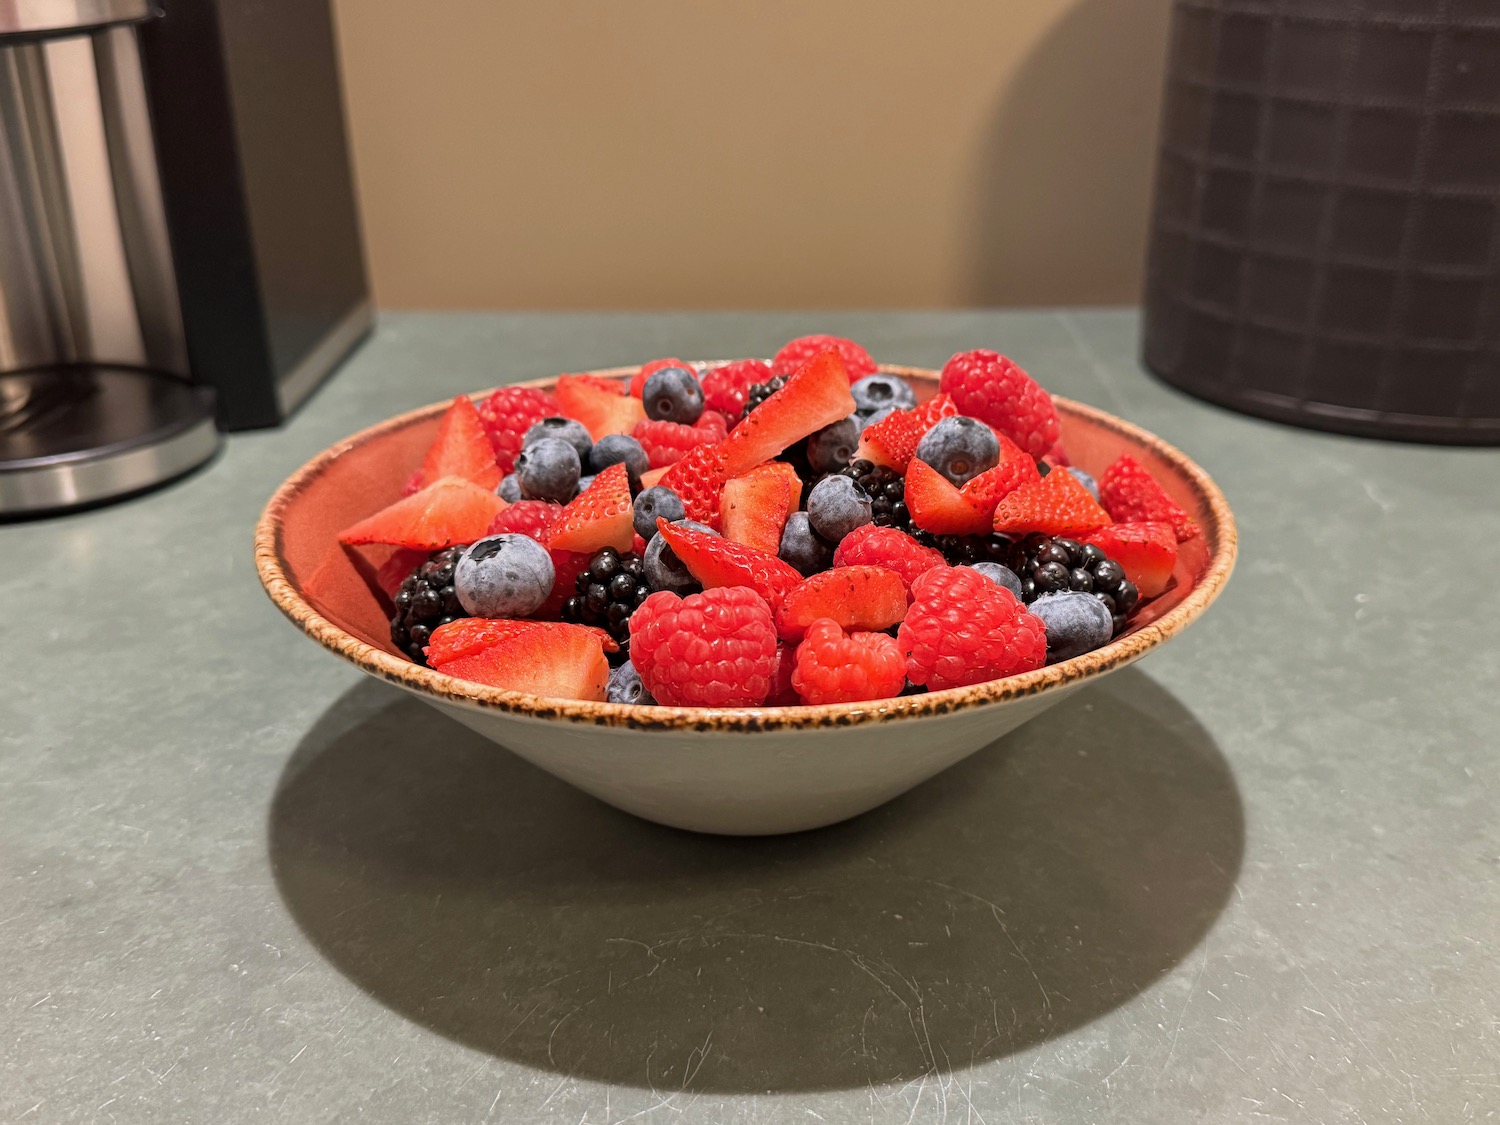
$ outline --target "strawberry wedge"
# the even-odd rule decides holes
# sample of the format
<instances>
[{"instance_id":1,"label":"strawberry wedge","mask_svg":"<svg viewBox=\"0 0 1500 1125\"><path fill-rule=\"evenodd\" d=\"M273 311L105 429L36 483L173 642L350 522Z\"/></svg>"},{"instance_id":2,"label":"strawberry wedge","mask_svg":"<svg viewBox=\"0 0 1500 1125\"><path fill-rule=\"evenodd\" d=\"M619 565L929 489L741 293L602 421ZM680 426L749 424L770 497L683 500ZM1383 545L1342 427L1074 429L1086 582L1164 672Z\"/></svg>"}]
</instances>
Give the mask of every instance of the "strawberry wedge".
<instances>
[{"instance_id":1,"label":"strawberry wedge","mask_svg":"<svg viewBox=\"0 0 1500 1125\"><path fill-rule=\"evenodd\" d=\"M990 529L993 507L988 512L925 462L912 458L907 468L904 489L904 498L913 524L922 530L936 535L966 535L987 533Z\"/></svg>"},{"instance_id":2,"label":"strawberry wedge","mask_svg":"<svg viewBox=\"0 0 1500 1125\"><path fill-rule=\"evenodd\" d=\"M1161 521L1114 524L1083 536L1083 541L1098 546L1125 570L1127 578L1137 586L1142 597L1149 598L1158 596L1167 589L1178 554L1178 541L1171 523Z\"/></svg>"},{"instance_id":3,"label":"strawberry wedge","mask_svg":"<svg viewBox=\"0 0 1500 1125\"><path fill-rule=\"evenodd\" d=\"M583 424L596 442L609 434L630 434L634 427L646 417L641 400L627 394L623 385L614 381L586 375L563 375L558 378L554 392L564 415Z\"/></svg>"},{"instance_id":4,"label":"strawberry wedge","mask_svg":"<svg viewBox=\"0 0 1500 1125\"><path fill-rule=\"evenodd\" d=\"M449 475L461 477L485 489L492 490L499 484L502 474L495 458L494 451L474 402L466 396L458 396L444 414L435 437L414 480L414 492Z\"/></svg>"},{"instance_id":5,"label":"strawberry wedge","mask_svg":"<svg viewBox=\"0 0 1500 1125\"><path fill-rule=\"evenodd\" d=\"M465 619L436 628L427 649L428 661L438 672L496 688L564 699L599 701L606 699L609 675L605 635L599 630L573 624L542 622L480 621Z\"/></svg>"},{"instance_id":6,"label":"strawberry wedge","mask_svg":"<svg viewBox=\"0 0 1500 1125\"><path fill-rule=\"evenodd\" d=\"M803 576L774 553L732 542L715 535L658 519L658 531L691 574L707 589L736 586L749 587L762 596L774 612L786 593L803 581Z\"/></svg>"},{"instance_id":7,"label":"strawberry wedge","mask_svg":"<svg viewBox=\"0 0 1500 1125\"><path fill-rule=\"evenodd\" d=\"M633 542L632 503L626 464L616 463L599 472L591 485L565 507L549 530L546 546L553 551L594 552L608 546L627 552Z\"/></svg>"},{"instance_id":8,"label":"strawberry wedge","mask_svg":"<svg viewBox=\"0 0 1500 1125\"><path fill-rule=\"evenodd\" d=\"M379 543L429 551L472 542L485 534L492 520L508 505L491 491L460 477L453 476L443 478L342 531L337 538L350 546Z\"/></svg>"},{"instance_id":9,"label":"strawberry wedge","mask_svg":"<svg viewBox=\"0 0 1500 1125\"><path fill-rule=\"evenodd\" d=\"M795 502L787 477L778 462L769 462L725 483L721 497L721 519L724 538L774 554L778 552L784 527ZM792 479L797 479L793 469Z\"/></svg>"},{"instance_id":10,"label":"strawberry wedge","mask_svg":"<svg viewBox=\"0 0 1500 1125\"><path fill-rule=\"evenodd\" d=\"M798 441L854 412L856 407L843 361L837 349L829 348L810 360L788 379L787 383L741 421L720 445L724 455L726 476L735 477L774 457Z\"/></svg>"}]
</instances>

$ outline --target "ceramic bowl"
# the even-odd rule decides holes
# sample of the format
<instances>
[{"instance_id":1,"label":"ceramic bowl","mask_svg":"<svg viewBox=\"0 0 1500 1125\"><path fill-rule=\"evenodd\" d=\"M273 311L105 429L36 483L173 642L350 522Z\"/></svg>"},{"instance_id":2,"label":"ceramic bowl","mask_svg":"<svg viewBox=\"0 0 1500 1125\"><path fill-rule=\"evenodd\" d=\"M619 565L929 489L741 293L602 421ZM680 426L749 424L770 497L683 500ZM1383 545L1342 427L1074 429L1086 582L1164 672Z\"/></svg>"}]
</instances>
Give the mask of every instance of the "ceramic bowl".
<instances>
[{"instance_id":1,"label":"ceramic bowl","mask_svg":"<svg viewBox=\"0 0 1500 1125\"><path fill-rule=\"evenodd\" d=\"M394 500L430 442L446 403L437 403L388 420L329 448L292 475L271 498L258 524L255 545L259 575L272 600L303 633L343 660L420 698L501 746L611 805L647 819L684 829L723 834L775 834L826 826L874 808L984 747L1092 681L1133 662L1179 633L1209 606L1229 578L1236 554L1236 530L1227 502L1207 474L1180 452L1138 427L1087 406L1058 398L1065 446L1075 464L1097 475L1122 452L1140 460L1202 527L1203 536L1182 545L1172 588L1139 611L1129 630L1099 650L1025 674L968 687L869 703L715 710L566 701L489 688L421 667L398 655L388 638L388 612L366 580L380 553L345 551L336 541L336 532ZM924 399L936 392L936 372L888 365L883 370L909 379ZM635 370L622 368L594 373L621 377Z\"/></svg>"}]
</instances>

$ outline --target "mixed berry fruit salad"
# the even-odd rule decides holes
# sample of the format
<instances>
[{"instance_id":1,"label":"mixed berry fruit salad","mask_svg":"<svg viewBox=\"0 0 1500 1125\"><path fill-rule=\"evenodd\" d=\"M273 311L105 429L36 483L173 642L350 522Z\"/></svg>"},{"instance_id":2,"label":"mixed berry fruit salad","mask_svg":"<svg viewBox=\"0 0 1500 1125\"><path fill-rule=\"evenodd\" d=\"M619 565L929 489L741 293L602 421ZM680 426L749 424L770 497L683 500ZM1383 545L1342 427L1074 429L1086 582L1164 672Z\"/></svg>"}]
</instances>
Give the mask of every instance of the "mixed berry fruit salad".
<instances>
[{"instance_id":1,"label":"mixed berry fruit salad","mask_svg":"<svg viewBox=\"0 0 1500 1125\"><path fill-rule=\"evenodd\" d=\"M1126 454L1090 473L1070 464L1053 398L1014 362L988 349L959 353L943 367L935 395L885 371L854 341L818 335L791 341L769 363L748 359L713 366L655 359L628 378L563 374L552 390L511 386L453 402L399 500L340 532L346 551L380 548L386 560L369 574L391 606L391 642L407 658L458 678L535 695L651 706L758 707L871 701L992 681L1082 655L1118 637L1144 605L1170 588L1180 544L1200 535L1195 523L1140 463Z\"/></svg>"}]
</instances>

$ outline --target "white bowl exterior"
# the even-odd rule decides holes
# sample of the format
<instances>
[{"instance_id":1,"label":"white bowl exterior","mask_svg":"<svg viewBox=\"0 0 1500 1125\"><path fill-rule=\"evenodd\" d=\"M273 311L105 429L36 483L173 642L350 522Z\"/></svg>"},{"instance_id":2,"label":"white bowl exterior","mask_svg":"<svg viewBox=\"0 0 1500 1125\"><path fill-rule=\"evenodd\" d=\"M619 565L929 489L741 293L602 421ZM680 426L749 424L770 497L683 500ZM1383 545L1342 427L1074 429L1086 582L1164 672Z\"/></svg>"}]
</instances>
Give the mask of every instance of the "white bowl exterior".
<instances>
[{"instance_id":1,"label":"white bowl exterior","mask_svg":"<svg viewBox=\"0 0 1500 1125\"><path fill-rule=\"evenodd\" d=\"M843 727L729 733L652 730L536 719L412 692L454 719L542 769L613 806L649 820L686 830L729 835L768 835L812 829L842 821L883 804L998 739L1072 693L1080 684L1055 686L1037 694L944 714Z\"/></svg>"}]
</instances>

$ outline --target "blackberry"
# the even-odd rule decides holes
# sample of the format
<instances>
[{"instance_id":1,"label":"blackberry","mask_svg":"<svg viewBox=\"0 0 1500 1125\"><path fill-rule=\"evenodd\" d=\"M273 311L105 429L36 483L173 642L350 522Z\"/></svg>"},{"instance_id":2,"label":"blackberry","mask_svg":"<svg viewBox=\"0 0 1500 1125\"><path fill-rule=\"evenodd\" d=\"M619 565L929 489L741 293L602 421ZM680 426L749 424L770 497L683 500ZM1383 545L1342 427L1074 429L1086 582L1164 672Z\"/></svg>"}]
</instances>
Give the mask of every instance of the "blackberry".
<instances>
[{"instance_id":1,"label":"blackberry","mask_svg":"<svg viewBox=\"0 0 1500 1125\"><path fill-rule=\"evenodd\" d=\"M912 530L909 513L904 498L904 477L888 467L874 465L869 460L859 459L851 463L841 474L851 478L871 499L873 523L877 526L893 527L909 534Z\"/></svg>"},{"instance_id":2,"label":"blackberry","mask_svg":"<svg viewBox=\"0 0 1500 1125\"><path fill-rule=\"evenodd\" d=\"M454 587L455 566L467 546L454 546L433 554L405 579L394 598L395 613L391 620L391 638L396 647L416 663L426 665L424 650L434 628L468 616L459 602Z\"/></svg>"},{"instance_id":3,"label":"blackberry","mask_svg":"<svg viewBox=\"0 0 1500 1125\"><path fill-rule=\"evenodd\" d=\"M1072 591L1091 594L1101 602L1110 613L1112 621L1112 635L1119 635L1139 601L1139 590L1127 578L1123 567L1094 544L1083 544L1070 539L1031 535L1015 544L1010 566L1022 579L1023 601L1029 604L1044 594Z\"/></svg>"},{"instance_id":4,"label":"blackberry","mask_svg":"<svg viewBox=\"0 0 1500 1125\"><path fill-rule=\"evenodd\" d=\"M1015 570L1012 561L1015 557L1016 544L1011 537L1000 533L976 535L935 535L918 529L910 533L922 544L939 550L950 564L969 566L979 562L995 562Z\"/></svg>"},{"instance_id":5,"label":"blackberry","mask_svg":"<svg viewBox=\"0 0 1500 1125\"><path fill-rule=\"evenodd\" d=\"M785 386L789 377L785 375L778 375L766 382L752 385L747 393L745 411L747 415L761 405L770 397Z\"/></svg>"},{"instance_id":6,"label":"blackberry","mask_svg":"<svg viewBox=\"0 0 1500 1125\"><path fill-rule=\"evenodd\" d=\"M620 646L619 659L629 652L629 618L651 592L645 577L642 558L632 552L621 552L606 546L591 557L588 567L576 579L576 594L563 603L561 614L563 621L604 628Z\"/></svg>"}]
</instances>

